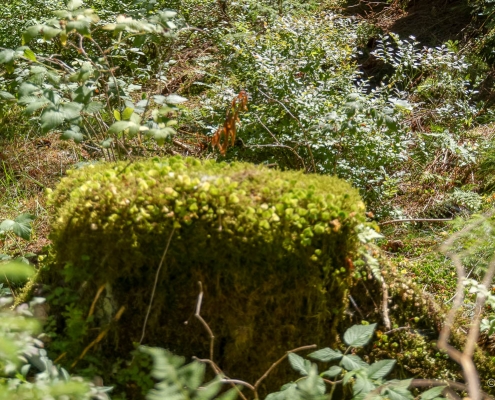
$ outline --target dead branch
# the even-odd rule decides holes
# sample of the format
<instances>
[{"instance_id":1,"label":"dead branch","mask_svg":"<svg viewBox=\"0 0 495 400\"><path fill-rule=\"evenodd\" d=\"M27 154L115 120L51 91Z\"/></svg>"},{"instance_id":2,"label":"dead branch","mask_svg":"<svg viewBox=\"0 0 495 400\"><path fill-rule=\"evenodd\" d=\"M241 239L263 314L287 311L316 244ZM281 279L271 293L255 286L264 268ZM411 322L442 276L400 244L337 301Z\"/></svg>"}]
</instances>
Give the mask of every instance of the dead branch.
<instances>
[{"instance_id":1,"label":"dead branch","mask_svg":"<svg viewBox=\"0 0 495 400\"><path fill-rule=\"evenodd\" d=\"M476 305L476 313L469 331L464 348L462 352L449 344L450 337L456 314L459 309L462 305L464 300L464 282L466 273L461 259L462 255L452 250L453 245L455 241L464 235L472 231L480 225L488 218L492 216L494 212L491 212L468 225L453 235L441 246L441 250L445 255L451 259L457 270L457 286L455 299L452 307L447 316L438 341L438 348L447 352L448 356L459 364L462 368L464 377L467 383L467 389L471 400L480 400L482 397L479 376L472 358L479 334L479 330L482 308L486 300L484 295L478 294ZM488 287L495 273L495 258L493 258L485 275L483 282L484 287Z\"/></svg>"},{"instance_id":2,"label":"dead branch","mask_svg":"<svg viewBox=\"0 0 495 400\"><path fill-rule=\"evenodd\" d=\"M175 226L170 234L165 248L158 268L156 273L153 287L151 295L150 300L144 322L143 324L142 333L139 343L141 345L143 340L144 340L148 319L151 311L152 305L154 298L159 277L161 269L164 263L165 258L169 248L170 243L175 231Z\"/></svg>"},{"instance_id":3,"label":"dead branch","mask_svg":"<svg viewBox=\"0 0 495 400\"><path fill-rule=\"evenodd\" d=\"M203 294L203 290L202 283L200 280L198 283L200 290L200 292L198 296L197 306L196 307L195 316L201 323L205 328L207 331L210 337L210 360L213 360L214 348L214 343L215 337L210 327L209 326L200 314L202 304Z\"/></svg>"},{"instance_id":4,"label":"dead branch","mask_svg":"<svg viewBox=\"0 0 495 400\"><path fill-rule=\"evenodd\" d=\"M393 220L382 222L379 223L380 226L383 226L391 224L409 222L443 222L452 221L452 218L448 219L429 219L425 218L427 219L401 219Z\"/></svg>"}]
</instances>

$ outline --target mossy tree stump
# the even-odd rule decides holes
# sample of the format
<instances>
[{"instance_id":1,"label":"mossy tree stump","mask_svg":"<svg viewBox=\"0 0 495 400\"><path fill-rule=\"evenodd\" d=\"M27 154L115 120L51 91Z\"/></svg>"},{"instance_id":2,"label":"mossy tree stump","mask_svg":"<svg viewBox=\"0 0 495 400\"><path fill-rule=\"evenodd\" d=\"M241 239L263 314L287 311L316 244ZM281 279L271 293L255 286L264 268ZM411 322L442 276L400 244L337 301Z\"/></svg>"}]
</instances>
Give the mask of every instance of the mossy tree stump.
<instances>
[{"instance_id":1,"label":"mossy tree stump","mask_svg":"<svg viewBox=\"0 0 495 400\"><path fill-rule=\"evenodd\" d=\"M109 383L113 382L110 365L126 357L140 339L156 273L167 242L171 238L160 275L143 343L166 348L185 356L209 357L209 337L203 326L194 317L199 281L203 282L204 294L201 314L215 333L215 360L229 376L253 382L287 350L307 344L330 345L335 341L337 324L346 306L351 260L356 255L358 226L364 221L364 206L357 192L349 184L333 177L278 171L241 163L226 164L173 157L129 164L124 163L95 165L72 171L50 195L50 202L56 211L52 224L53 251L50 262L44 273L44 281L52 286L50 300L53 314L63 315L57 322L58 339L67 353L62 360L69 366L79 359L84 349L109 327L107 333L78 362L78 367L99 364ZM283 383L285 366L281 366L272 382Z\"/></svg>"}]
</instances>

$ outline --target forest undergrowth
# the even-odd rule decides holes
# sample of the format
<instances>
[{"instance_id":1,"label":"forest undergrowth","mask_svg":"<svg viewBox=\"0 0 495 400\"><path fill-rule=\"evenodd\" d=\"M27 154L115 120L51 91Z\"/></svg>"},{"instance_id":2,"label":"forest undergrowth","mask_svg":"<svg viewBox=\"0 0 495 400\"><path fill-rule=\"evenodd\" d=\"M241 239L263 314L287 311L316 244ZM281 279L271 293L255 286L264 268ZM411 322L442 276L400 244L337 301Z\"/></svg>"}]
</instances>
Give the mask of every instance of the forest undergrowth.
<instances>
[{"instance_id":1,"label":"forest undergrowth","mask_svg":"<svg viewBox=\"0 0 495 400\"><path fill-rule=\"evenodd\" d=\"M438 248L480 215L488 215L495 201L495 107L493 42L495 35L495 8L489 0L416 1L394 0L383 2L328 0L323 1L273 0L255 1L179 0L161 1L102 0L42 1L23 0L0 8L0 83L0 262L16 259L38 268L50 253L49 226L54 210L47 205L46 191L55 188L67 171L100 162L135 161L156 157L181 155L229 162L246 161L276 169L339 176L354 185L366 203L368 223L375 229L374 242L356 263L355 286L365 285L373 301L377 267L406 285L390 291L390 297L417 299L422 294L446 311L458 295L458 271L450 253ZM450 245L461 254L469 291L463 303L458 329L464 331L475 311L480 282L487 273L494 250L491 218ZM388 327L388 331L401 330L400 340L422 349L429 346L428 334L411 340L407 330L432 330L426 321L431 310L420 316L408 310L409 322ZM494 356L492 334L495 329L495 318L489 305L483 312L481 346L489 358ZM348 325L380 315L363 304L356 304L351 294ZM291 356L291 365L303 375L318 378L310 362ZM20 285L9 285L11 297L22 299L26 290ZM394 346L384 338L378 340L385 353L398 356ZM178 368L183 361L146 350L161 363L165 357ZM315 361L335 360L318 354ZM354 343L343 336L349 352ZM444 353L431 357L444 360Z\"/></svg>"}]
</instances>

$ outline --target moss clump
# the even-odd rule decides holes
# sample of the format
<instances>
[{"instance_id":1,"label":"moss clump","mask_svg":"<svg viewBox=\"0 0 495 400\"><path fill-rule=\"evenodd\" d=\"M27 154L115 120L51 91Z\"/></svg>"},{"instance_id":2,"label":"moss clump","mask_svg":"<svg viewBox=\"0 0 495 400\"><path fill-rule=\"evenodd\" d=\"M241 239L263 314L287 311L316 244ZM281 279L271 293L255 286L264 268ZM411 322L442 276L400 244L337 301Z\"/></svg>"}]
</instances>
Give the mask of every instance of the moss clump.
<instances>
[{"instance_id":1,"label":"moss clump","mask_svg":"<svg viewBox=\"0 0 495 400\"><path fill-rule=\"evenodd\" d=\"M52 313L65 313L66 317L57 321L58 339L69 366L109 323L113 326L105 337L78 364L83 365L96 356L102 365L128 353L140 337L157 269L169 237L170 244L158 282L144 343L161 346L187 356L208 357L209 336L193 315L198 294L198 281L203 281L204 293L202 315L215 333L215 360L229 375L252 382L288 349L307 344L331 345L335 338L337 324L347 304L346 297L351 272L346 267L355 254L358 244L356 227L364 221L364 206L357 192L348 184L333 177L278 171L240 163L225 164L174 157L130 164L103 164L72 171L49 196L56 213L52 223L53 256L44 278L45 282L64 287L52 291ZM114 317L123 305L125 310L118 322ZM97 290L103 287L105 292L95 302ZM278 384L287 378L279 376ZM93 302L96 311L90 314Z\"/></svg>"}]
</instances>

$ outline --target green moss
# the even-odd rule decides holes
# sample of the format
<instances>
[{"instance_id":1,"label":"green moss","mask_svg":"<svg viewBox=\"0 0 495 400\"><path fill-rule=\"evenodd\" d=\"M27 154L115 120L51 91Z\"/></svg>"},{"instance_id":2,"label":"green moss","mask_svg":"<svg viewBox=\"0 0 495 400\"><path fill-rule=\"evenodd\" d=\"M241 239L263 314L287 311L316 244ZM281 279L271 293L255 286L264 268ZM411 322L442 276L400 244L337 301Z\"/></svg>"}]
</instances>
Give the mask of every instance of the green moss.
<instances>
[{"instance_id":1,"label":"green moss","mask_svg":"<svg viewBox=\"0 0 495 400\"><path fill-rule=\"evenodd\" d=\"M128 354L140 337L157 269L168 239L172 238L158 283L144 343L161 346L187 356L208 357L209 336L193 315L198 294L198 281L203 281L204 293L202 315L215 333L215 359L230 375L253 382L277 359L291 348L307 344L331 345L336 338L336 327L345 309L351 271L346 269L346 259L354 257L358 245L356 227L364 221L364 207L356 190L337 178L265 169L250 164L203 162L194 159L168 158L130 164L102 164L71 172L50 195L50 204L57 210L52 225L53 254L50 267L45 270L45 282L59 285L63 280L65 287L60 296L52 298L52 310L57 314L57 308L77 307L87 315L100 287L106 288L96 302L96 311L87 321L85 338L74 338L67 329L74 326L69 319L57 321L59 343L64 334L70 346L65 359L70 364L106 325L113 327L97 347L101 358L115 359L115 354ZM111 320L122 305L126 308L119 322ZM66 304L63 297L70 298L75 292L78 298L77 304ZM275 386L287 379L282 367Z\"/></svg>"}]
</instances>

